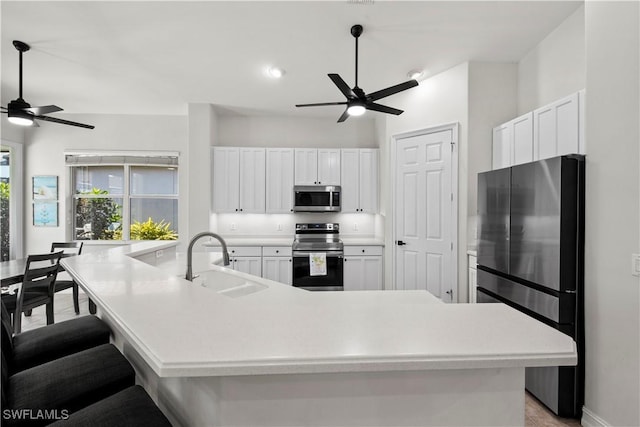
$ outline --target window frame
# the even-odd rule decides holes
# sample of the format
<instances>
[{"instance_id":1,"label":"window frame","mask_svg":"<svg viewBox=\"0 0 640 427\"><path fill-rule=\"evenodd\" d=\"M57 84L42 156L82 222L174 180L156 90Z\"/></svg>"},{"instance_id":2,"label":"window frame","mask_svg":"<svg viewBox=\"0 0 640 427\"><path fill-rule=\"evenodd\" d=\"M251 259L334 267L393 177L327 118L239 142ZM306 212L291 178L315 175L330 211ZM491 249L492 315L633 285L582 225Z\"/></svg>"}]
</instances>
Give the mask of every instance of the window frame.
<instances>
[{"instance_id":1,"label":"window frame","mask_svg":"<svg viewBox=\"0 0 640 427\"><path fill-rule=\"evenodd\" d=\"M71 163L67 161L69 180L69 191L71 202L70 213L71 217L69 233L72 240L76 240L76 215L78 200L83 199L122 199L121 207L122 221L121 225L122 235L122 240L106 240L90 239L85 241L93 243L100 242L130 242L131 218L131 200L136 199L155 199L176 200L178 216L180 215L179 202L179 182L176 183L176 194L133 194L130 187L131 181L131 167L166 168L174 168L176 173L176 180L179 180L179 153L124 153L118 152L116 153L64 153L68 156L83 156L98 157L102 156L111 157L147 157L149 162L103 162L97 163L89 162L85 163L79 162ZM89 167L99 167L101 166L116 167L123 168L123 194L89 195L76 194L76 168ZM154 163L153 158L176 157L175 164ZM175 226L178 226L177 220Z\"/></svg>"}]
</instances>

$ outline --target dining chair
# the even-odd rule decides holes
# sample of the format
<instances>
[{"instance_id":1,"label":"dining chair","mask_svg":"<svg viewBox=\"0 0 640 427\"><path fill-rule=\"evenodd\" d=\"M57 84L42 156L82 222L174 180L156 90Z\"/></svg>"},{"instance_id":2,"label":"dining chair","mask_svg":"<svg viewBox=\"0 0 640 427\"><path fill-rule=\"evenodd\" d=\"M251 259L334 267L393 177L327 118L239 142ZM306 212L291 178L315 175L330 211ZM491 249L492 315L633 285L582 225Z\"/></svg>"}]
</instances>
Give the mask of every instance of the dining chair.
<instances>
[{"instance_id":1,"label":"dining chair","mask_svg":"<svg viewBox=\"0 0 640 427\"><path fill-rule=\"evenodd\" d=\"M54 285L58 272L60 259L61 259L64 251L59 251L54 253L31 255L28 256L22 283L17 293L2 295L2 301L13 315L13 327L16 334L21 332L22 313L26 311L42 305L46 305L46 315L47 325L54 324L54 305L53 301L54 289Z\"/></svg>"},{"instance_id":2,"label":"dining chair","mask_svg":"<svg viewBox=\"0 0 640 427\"><path fill-rule=\"evenodd\" d=\"M67 278L62 279L58 276L55 282L54 292L65 290L71 288L73 289L73 297L74 309L76 314L80 314L79 301L79 293L78 284L71 278L67 279ZM83 247L83 242L54 242L51 246L51 252L61 249L63 250L62 258L80 255ZM58 272L59 273L64 271L64 267L60 266Z\"/></svg>"}]
</instances>

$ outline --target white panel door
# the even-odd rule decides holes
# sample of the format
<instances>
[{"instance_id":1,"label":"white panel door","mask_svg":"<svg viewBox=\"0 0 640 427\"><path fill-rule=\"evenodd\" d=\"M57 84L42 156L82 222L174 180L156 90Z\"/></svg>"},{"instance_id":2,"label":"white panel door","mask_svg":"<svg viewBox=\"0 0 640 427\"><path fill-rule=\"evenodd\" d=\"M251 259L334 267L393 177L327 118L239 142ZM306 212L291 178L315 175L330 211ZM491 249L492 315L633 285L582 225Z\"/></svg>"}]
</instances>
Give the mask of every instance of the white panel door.
<instances>
[{"instance_id":1,"label":"white panel door","mask_svg":"<svg viewBox=\"0 0 640 427\"><path fill-rule=\"evenodd\" d=\"M240 211L246 213L265 213L265 196L266 192L265 181L265 148L240 148Z\"/></svg>"},{"instance_id":2,"label":"white panel door","mask_svg":"<svg viewBox=\"0 0 640 427\"><path fill-rule=\"evenodd\" d=\"M518 164L527 163L533 161L533 113L530 112L511 121L513 130L512 156L514 165Z\"/></svg>"},{"instance_id":3,"label":"white panel door","mask_svg":"<svg viewBox=\"0 0 640 427\"><path fill-rule=\"evenodd\" d=\"M240 206L239 198L240 180L240 174L239 149L228 147L215 147L213 150L213 193L212 197L213 201L213 210L216 212L237 212Z\"/></svg>"},{"instance_id":4,"label":"white panel door","mask_svg":"<svg viewBox=\"0 0 640 427\"><path fill-rule=\"evenodd\" d=\"M266 150L266 213L290 213L293 207L294 159L294 150L290 148L270 148Z\"/></svg>"},{"instance_id":5,"label":"white panel door","mask_svg":"<svg viewBox=\"0 0 640 427\"><path fill-rule=\"evenodd\" d=\"M359 206L360 212L376 213L378 210L378 158L379 149L361 149L359 152L359 175L358 179L359 183ZM343 192L346 181L343 174L342 184Z\"/></svg>"},{"instance_id":6,"label":"white panel door","mask_svg":"<svg viewBox=\"0 0 640 427\"><path fill-rule=\"evenodd\" d=\"M318 173L317 178L317 183L323 185L340 185L341 181L340 172L340 149L318 149L318 160L317 169Z\"/></svg>"},{"instance_id":7,"label":"white panel door","mask_svg":"<svg viewBox=\"0 0 640 427\"><path fill-rule=\"evenodd\" d=\"M359 179L360 174L359 170L360 154L360 150L356 149L342 149L341 170L342 168L341 175L341 200L342 204L341 208L341 212L345 213L354 212L358 212L360 208Z\"/></svg>"},{"instance_id":8,"label":"white panel door","mask_svg":"<svg viewBox=\"0 0 640 427\"><path fill-rule=\"evenodd\" d=\"M398 139L396 157L396 212L395 217L397 245L396 250L396 289L425 289L446 302L452 301L454 290L457 286L455 271L453 267L453 253L452 228L455 224L456 214L453 210L452 176L451 172L452 130L446 130L433 133Z\"/></svg>"},{"instance_id":9,"label":"white panel door","mask_svg":"<svg viewBox=\"0 0 640 427\"><path fill-rule=\"evenodd\" d=\"M317 149L299 149L295 148L295 160L294 164L295 174L295 185L312 185L317 184L317 173L318 175L317 166L318 161L317 158Z\"/></svg>"},{"instance_id":10,"label":"white panel door","mask_svg":"<svg viewBox=\"0 0 640 427\"><path fill-rule=\"evenodd\" d=\"M262 266L261 257L234 257L232 260L232 266L234 270L246 273L260 277L262 276Z\"/></svg>"},{"instance_id":11,"label":"white panel door","mask_svg":"<svg viewBox=\"0 0 640 427\"><path fill-rule=\"evenodd\" d=\"M271 280L289 285L292 285L292 259L289 257L262 257L262 277Z\"/></svg>"},{"instance_id":12,"label":"white panel door","mask_svg":"<svg viewBox=\"0 0 640 427\"><path fill-rule=\"evenodd\" d=\"M513 138L513 127L511 123L506 123L493 129L492 154L492 169L498 169L512 165L512 155L511 150Z\"/></svg>"}]
</instances>

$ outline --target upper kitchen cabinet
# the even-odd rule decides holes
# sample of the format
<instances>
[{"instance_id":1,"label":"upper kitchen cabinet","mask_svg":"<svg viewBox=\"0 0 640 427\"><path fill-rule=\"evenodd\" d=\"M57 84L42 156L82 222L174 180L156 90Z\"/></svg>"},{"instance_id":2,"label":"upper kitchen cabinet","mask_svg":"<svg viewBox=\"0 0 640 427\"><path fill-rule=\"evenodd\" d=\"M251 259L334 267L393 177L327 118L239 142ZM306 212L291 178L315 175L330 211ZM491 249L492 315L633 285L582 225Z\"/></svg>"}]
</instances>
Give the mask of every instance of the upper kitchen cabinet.
<instances>
[{"instance_id":1,"label":"upper kitchen cabinet","mask_svg":"<svg viewBox=\"0 0 640 427\"><path fill-rule=\"evenodd\" d=\"M531 112L496 127L493 130L493 142L492 161L493 169L497 169L514 165L533 161L533 113Z\"/></svg>"},{"instance_id":2,"label":"upper kitchen cabinet","mask_svg":"<svg viewBox=\"0 0 640 427\"><path fill-rule=\"evenodd\" d=\"M534 113L534 160L538 160L568 154L577 153L584 154L583 145L581 141L582 133L580 129L582 125L580 98L584 96L584 90L533 111Z\"/></svg>"},{"instance_id":3,"label":"upper kitchen cabinet","mask_svg":"<svg viewBox=\"0 0 640 427\"><path fill-rule=\"evenodd\" d=\"M266 213L291 213L293 204L294 160L294 149L290 148L268 148L266 151Z\"/></svg>"},{"instance_id":4,"label":"upper kitchen cabinet","mask_svg":"<svg viewBox=\"0 0 640 427\"><path fill-rule=\"evenodd\" d=\"M585 91L583 90L516 118L493 129L493 141L492 168L497 169L510 166L572 153L585 154L584 123L584 107Z\"/></svg>"},{"instance_id":5,"label":"upper kitchen cabinet","mask_svg":"<svg viewBox=\"0 0 640 427\"><path fill-rule=\"evenodd\" d=\"M341 212L362 212L373 213L377 212L378 206L378 167L379 149L341 149L342 205Z\"/></svg>"},{"instance_id":6,"label":"upper kitchen cabinet","mask_svg":"<svg viewBox=\"0 0 640 427\"><path fill-rule=\"evenodd\" d=\"M265 213L265 148L258 148L213 147L213 211L221 212Z\"/></svg>"},{"instance_id":7,"label":"upper kitchen cabinet","mask_svg":"<svg viewBox=\"0 0 640 427\"><path fill-rule=\"evenodd\" d=\"M340 149L295 149L295 185L340 185Z\"/></svg>"}]
</instances>

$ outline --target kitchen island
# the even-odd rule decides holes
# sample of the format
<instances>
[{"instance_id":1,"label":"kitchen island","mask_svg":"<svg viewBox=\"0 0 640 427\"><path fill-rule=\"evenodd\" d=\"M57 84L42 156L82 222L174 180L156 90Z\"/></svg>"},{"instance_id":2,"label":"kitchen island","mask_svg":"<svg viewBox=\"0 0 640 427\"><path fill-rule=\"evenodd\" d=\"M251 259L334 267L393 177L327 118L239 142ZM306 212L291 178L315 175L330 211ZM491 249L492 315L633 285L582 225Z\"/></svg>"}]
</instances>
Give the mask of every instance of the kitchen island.
<instances>
[{"instance_id":1,"label":"kitchen island","mask_svg":"<svg viewBox=\"0 0 640 427\"><path fill-rule=\"evenodd\" d=\"M209 254L194 271L201 276L192 283L180 277L186 268L180 256L161 256L176 243L150 242L64 259L62 264L97 305L100 316L113 328L115 343L136 368L137 382L144 386L175 426L258 426L311 425L315 426L488 425L524 425L524 367L574 365L578 356L572 339L502 304L444 304L425 291L310 292L217 266ZM134 258L164 260L151 265Z\"/></svg>"}]
</instances>

